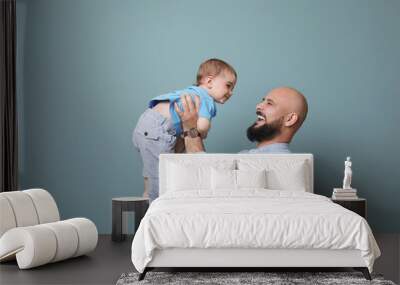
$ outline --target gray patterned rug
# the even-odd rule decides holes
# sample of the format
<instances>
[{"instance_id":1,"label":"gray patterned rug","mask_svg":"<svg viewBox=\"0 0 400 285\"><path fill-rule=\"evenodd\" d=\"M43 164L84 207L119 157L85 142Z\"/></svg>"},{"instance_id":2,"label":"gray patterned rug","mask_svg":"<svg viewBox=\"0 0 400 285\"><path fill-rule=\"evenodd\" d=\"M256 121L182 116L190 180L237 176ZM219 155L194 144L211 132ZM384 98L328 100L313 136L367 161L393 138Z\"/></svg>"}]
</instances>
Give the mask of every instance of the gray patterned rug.
<instances>
[{"instance_id":1,"label":"gray patterned rug","mask_svg":"<svg viewBox=\"0 0 400 285\"><path fill-rule=\"evenodd\" d=\"M123 273L115 285L136 285L155 284L159 285L170 284L174 285L195 284L231 285L238 284L271 284L275 285L280 284L284 285L299 284L327 284L331 285L362 284L396 285L392 281L386 280L380 275L372 275L373 281L366 280L361 272L148 272L144 280L138 281L139 273Z\"/></svg>"}]
</instances>

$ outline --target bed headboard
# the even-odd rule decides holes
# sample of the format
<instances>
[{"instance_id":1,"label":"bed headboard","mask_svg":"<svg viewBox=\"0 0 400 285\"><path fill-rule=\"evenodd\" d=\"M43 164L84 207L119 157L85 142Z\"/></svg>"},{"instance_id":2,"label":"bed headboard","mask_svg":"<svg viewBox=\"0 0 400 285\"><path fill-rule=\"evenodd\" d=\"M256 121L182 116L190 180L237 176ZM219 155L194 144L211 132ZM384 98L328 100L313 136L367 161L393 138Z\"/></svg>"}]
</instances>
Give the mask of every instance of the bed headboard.
<instances>
[{"instance_id":1,"label":"bed headboard","mask_svg":"<svg viewBox=\"0 0 400 285\"><path fill-rule=\"evenodd\" d=\"M217 165L223 163L231 163L235 169L241 169L243 166L251 169L252 165L266 165L268 169L269 167L276 168L282 172L282 179L285 179L285 169L289 169L294 165L302 165L303 170L306 183L306 191L313 193L313 186L314 182L313 173L313 154L222 154L200 153L198 154L161 154L159 164L159 194L160 196L167 191L168 179L171 179L171 174L168 173L168 169L171 169L171 165L182 164L195 167L197 166Z\"/></svg>"}]
</instances>

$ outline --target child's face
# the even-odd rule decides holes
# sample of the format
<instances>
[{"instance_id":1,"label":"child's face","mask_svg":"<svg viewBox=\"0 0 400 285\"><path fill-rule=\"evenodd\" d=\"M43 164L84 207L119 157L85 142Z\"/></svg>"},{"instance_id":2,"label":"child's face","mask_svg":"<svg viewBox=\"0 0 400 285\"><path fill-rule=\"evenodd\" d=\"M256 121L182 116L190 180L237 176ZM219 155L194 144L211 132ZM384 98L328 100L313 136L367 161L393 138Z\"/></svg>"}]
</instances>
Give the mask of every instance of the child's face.
<instances>
[{"instance_id":1,"label":"child's face","mask_svg":"<svg viewBox=\"0 0 400 285\"><path fill-rule=\"evenodd\" d=\"M218 76L210 78L209 77L208 86L208 92L214 99L217 103L223 104L232 96L232 92L236 82L236 79L234 75L229 72L221 72Z\"/></svg>"}]
</instances>

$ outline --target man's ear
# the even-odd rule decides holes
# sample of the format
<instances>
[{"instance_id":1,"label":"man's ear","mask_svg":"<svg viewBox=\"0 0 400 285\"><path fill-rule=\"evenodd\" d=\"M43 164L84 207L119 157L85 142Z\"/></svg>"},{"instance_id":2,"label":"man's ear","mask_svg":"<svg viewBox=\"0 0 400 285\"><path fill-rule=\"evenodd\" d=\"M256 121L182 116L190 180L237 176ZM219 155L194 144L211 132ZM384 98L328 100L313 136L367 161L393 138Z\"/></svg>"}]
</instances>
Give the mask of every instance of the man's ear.
<instances>
[{"instance_id":1,"label":"man's ear","mask_svg":"<svg viewBox=\"0 0 400 285\"><path fill-rule=\"evenodd\" d=\"M297 113L290 113L286 115L285 119L284 124L286 127L290 127L294 126L299 119L299 117Z\"/></svg>"}]
</instances>

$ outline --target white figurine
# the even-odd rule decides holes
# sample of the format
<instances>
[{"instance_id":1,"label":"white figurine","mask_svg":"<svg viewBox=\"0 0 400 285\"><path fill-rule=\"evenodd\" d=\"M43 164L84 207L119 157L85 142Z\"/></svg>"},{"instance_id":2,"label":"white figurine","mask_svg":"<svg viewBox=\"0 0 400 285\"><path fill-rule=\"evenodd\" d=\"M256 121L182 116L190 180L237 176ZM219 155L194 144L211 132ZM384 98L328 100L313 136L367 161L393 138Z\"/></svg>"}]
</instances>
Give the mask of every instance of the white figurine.
<instances>
[{"instance_id":1,"label":"white figurine","mask_svg":"<svg viewBox=\"0 0 400 285\"><path fill-rule=\"evenodd\" d=\"M351 185L352 175L352 168L351 170L352 163L350 159L352 158L348 157L347 158L344 164L345 164L344 176L343 183L343 189L352 189Z\"/></svg>"}]
</instances>

